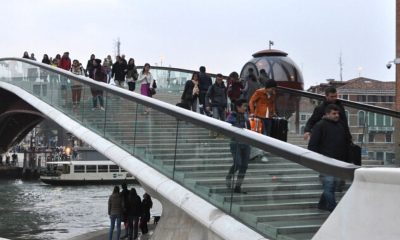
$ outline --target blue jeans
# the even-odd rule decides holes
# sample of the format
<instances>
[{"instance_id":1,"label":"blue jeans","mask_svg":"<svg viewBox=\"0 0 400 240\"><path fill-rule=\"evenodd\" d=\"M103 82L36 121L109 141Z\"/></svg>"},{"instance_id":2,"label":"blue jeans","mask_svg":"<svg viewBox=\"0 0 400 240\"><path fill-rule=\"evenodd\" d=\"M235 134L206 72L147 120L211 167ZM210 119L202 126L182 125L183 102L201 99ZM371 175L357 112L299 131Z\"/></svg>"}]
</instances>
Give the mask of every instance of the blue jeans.
<instances>
[{"instance_id":1,"label":"blue jeans","mask_svg":"<svg viewBox=\"0 0 400 240\"><path fill-rule=\"evenodd\" d=\"M228 174L226 177L227 184L232 185L228 183L229 182L230 182L236 171L238 171L236 186L240 188L244 180L245 175L248 167L248 163L250 155L250 146L246 144L237 143L235 142L231 142L230 145L230 150L232 154L233 158L233 164L229 170Z\"/></svg>"},{"instance_id":2,"label":"blue jeans","mask_svg":"<svg viewBox=\"0 0 400 240\"><path fill-rule=\"evenodd\" d=\"M117 226L117 240L121 239L120 238L121 230L121 216L119 215L110 215L110 219L111 223L109 233L109 240L112 240L113 238L113 233L115 225L116 222Z\"/></svg>"},{"instance_id":3,"label":"blue jeans","mask_svg":"<svg viewBox=\"0 0 400 240\"><path fill-rule=\"evenodd\" d=\"M266 118L262 118L263 123L262 134L266 135L267 136L271 136L271 132L273 127L272 124L273 126L273 119Z\"/></svg>"},{"instance_id":4,"label":"blue jeans","mask_svg":"<svg viewBox=\"0 0 400 240\"><path fill-rule=\"evenodd\" d=\"M320 177L322 181L323 187L323 192L321 196L318 204L318 208L330 211L332 212L335 209L336 205L335 193L336 183L337 181L335 177L324 174L321 174Z\"/></svg>"},{"instance_id":5,"label":"blue jeans","mask_svg":"<svg viewBox=\"0 0 400 240\"><path fill-rule=\"evenodd\" d=\"M213 118L220 119L218 120L225 121L225 108L219 107L212 107Z\"/></svg>"}]
</instances>

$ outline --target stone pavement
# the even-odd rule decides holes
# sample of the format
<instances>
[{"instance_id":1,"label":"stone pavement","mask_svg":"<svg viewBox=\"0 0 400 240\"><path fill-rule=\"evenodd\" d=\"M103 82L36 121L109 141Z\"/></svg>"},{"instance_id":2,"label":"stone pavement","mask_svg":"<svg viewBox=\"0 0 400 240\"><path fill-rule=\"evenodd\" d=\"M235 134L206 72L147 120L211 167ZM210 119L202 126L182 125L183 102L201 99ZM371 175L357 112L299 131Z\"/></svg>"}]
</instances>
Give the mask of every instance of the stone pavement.
<instances>
[{"instance_id":1,"label":"stone pavement","mask_svg":"<svg viewBox=\"0 0 400 240\"><path fill-rule=\"evenodd\" d=\"M105 229L96 231L77 236L70 239L71 240L108 240L108 235L109 227ZM147 225L149 230L148 234L142 235L139 227L139 236L136 240L146 240L150 239L152 234L154 233L155 228L156 224L155 226L152 221ZM123 236L125 232L123 225L121 227L121 236ZM114 229L114 235L113 239L116 239L116 229Z\"/></svg>"}]
</instances>

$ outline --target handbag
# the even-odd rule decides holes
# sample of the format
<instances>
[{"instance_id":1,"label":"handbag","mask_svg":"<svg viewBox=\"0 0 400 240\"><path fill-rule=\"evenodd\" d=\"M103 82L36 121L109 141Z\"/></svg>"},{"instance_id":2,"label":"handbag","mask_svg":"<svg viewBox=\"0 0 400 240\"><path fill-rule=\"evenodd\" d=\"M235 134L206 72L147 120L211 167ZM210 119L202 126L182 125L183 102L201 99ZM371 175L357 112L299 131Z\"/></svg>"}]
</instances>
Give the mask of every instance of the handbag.
<instances>
[{"instance_id":1,"label":"handbag","mask_svg":"<svg viewBox=\"0 0 400 240\"><path fill-rule=\"evenodd\" d=\"M361 147L353 143L351 143L348 148L348 162L352 163L356 165L361 166Z\"/></svg>"}]
</instances>

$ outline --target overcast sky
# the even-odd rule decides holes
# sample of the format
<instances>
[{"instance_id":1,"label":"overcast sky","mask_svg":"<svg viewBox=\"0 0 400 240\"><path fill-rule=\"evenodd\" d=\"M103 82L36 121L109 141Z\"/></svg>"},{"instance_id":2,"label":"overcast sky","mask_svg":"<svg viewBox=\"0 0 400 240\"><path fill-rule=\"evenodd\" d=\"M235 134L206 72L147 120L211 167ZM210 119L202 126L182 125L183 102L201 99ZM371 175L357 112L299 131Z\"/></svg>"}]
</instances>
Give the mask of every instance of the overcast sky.
<instances>
[{"instance_id":1,"label":"overcast sky","mask_svg":"<svg viewBox=\"0 0 400 240\"><path fill-rule=\"evenodd\" d=\"M164 66L169 66L197 70L200 65L205 65L208 72L228 74L232 71L240 71L242 67L257 51L268 48L268 40L274 40L274 48L286 51L302 70L306 87L323 82L329 78L340 79L339 57L342 52L343 70L343 79L348 80L360 76L387 81L394 81L395 73L393 68L389 70L384 65L395 57L395 0L338 0L332 1L312 0L143 0L1 0L0 16L2 27L0 40L1 48L1 57L21 57L24 51L33 52L40 61L45 52L51 56L68 50L72 59L76 58L86 64L91 53L102 59L108 54L114 55L116 38L121 39L121 50L128 58L135 57L137 66L147 62L160 65L161 59Z\"/></svg>"}]
</instances>

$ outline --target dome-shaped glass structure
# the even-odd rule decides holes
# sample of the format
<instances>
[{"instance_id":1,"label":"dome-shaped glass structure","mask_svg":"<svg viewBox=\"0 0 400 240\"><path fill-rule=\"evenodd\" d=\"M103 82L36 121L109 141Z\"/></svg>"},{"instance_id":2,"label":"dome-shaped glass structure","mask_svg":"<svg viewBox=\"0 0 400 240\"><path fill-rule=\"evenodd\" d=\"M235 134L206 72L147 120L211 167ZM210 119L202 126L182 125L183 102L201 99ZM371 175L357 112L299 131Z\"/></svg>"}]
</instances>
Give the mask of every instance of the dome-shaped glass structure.
<instances>
[{"instance_id":1,"label":"dome-shaped glass structure","mask_svg":"<svg viewBox=\"0 0 400 240\"><path fill-rule=\"evenodd\" d=\"M291 88L303 90L303 86L304 84L302 74L297 65L293 61L292 59L287 56L288 54L282 51L278 50L270 49L257 52L251 56L255 57L245 64L242 70L240 75L242 79L247 79L247 77L251 71L252 68L254 73L258 78L262 74L266 74L268 78L273 79L277 82L278 86L286 87ZM265 73L261 71L265 69Z\"/></svg>"}]
</instances>

